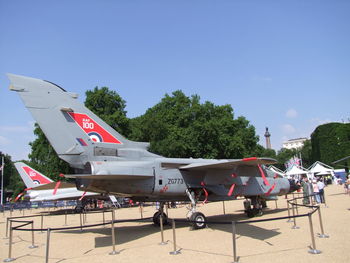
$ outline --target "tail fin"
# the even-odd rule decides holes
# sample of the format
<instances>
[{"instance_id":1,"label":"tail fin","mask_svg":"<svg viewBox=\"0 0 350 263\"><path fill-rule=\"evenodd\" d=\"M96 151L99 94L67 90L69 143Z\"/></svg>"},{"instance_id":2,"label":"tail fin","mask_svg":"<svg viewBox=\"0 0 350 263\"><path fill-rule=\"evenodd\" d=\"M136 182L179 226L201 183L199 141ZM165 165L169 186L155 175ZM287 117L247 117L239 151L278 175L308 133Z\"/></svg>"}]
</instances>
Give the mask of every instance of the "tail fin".
<instances>
[{"instance_id":1,"label":"tail fin","mask_svg":"<svg viewBox=\"0 0 350 263\"><path fill-rule=\"evenodd\" d=\"M22 162L17 162L16 161L15 166L27 188L34 188L40 185L47 184L52 182L54 181L39 172Z\"/></svg>"},{"instance_id":2,"label":"tail fin","mask_svg":"<svg viewBox=\"0 0 350 263\"><path fill-rule=\"evenodd\" d=\"M146 154L149 143L145 143L129 141L113 129L77 100L78 95L67 92L59 86L47 81L12 74L8 74L11 84L10 89L17 92L32 115L61 159L65 160L72 166L76 168L83 168L86 161L116 160L119 158L139 158Z\"/></svg>"}]
</instances>

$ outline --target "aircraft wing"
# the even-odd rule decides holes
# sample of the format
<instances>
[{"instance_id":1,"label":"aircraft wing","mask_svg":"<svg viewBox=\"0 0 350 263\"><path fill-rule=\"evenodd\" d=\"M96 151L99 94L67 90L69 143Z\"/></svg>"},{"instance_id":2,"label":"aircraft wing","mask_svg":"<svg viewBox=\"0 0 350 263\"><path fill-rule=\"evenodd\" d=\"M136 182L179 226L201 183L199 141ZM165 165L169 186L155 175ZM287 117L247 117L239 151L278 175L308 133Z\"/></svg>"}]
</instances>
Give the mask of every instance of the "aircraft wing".
<instances>
[{"instance_id":1,"label":"aircraft wing","mask_svg":"<svg viewBox=\"0 0 350 263\"><path fill-rule=\"evenodd\" d=\"M46 190L55 189L57 182L53 182L46 184L37 186L32 188L32 190ZM65 182L61 182L59 185L59 189L70 188L76 188L75 184Z\"/></svg>"},{"instance_id":2,"label":"aircraft wing","mask_svg":"<svg viewBox=\"0 0 350 263\"><path fill-rule=\"evenodd\" d=\"M252 166L265 165L272 164L278 162L274 159L270 158L261 158L251 157L253 158L249 158L234 160L221 160L217 162L213 163L194 163L182 166L179 167L180 170L201 170L216 169L229 170L234 168L238 166Z\"/></svg>"},{"instance_id":3,"label":"aircraft wing","mask_svg":"<svg viewBox=\"0 0 350 263\"><path fill-rule=\"evenodd\" d=\"M67 178L72 178L79 179L77 178L86 179L90 179L109 180L125 180L144 179L148 179L153 177L153 175L130 175L124 174L125 175L112 174L114 175L108 174L105 175L101 174L96 175L88 174L73 174L69 175L63 175Z\"/></svg>"}]
</instances>

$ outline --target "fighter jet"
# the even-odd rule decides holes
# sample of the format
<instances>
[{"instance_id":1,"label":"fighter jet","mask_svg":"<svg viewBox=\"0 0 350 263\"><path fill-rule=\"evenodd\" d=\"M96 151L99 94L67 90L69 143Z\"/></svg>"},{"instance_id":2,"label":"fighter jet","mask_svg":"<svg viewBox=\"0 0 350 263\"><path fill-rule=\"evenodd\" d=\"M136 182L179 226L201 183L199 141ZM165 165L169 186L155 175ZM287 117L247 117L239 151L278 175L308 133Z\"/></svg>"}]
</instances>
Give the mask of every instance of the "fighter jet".
<instances>
[{"instance_id":1,"label":"fighter jet","mask_svg":"<svg viewBox=\"0 0 350 263\"><path fill-rule=\"evenodd\" d=\"M81 191L77 190L75 184L60 181L56 182L52 180L23 162L16 162L15 166L27 188L25 189L27 193L27 197L32 201L64 200L82 199L86 196L96 196L101 194L96 193Z\"/></svg>"},{"instance_id":2,"label":"fighter jet","mask_svg":"<svg viewBox=\"0 0 350 263\"><path fill-rule=\"evenodd\" d=\"M252 157L241 159L220 159L167 158L147 151L150 143L130 141L117 132L77 100L78 95L67 91L52 82L12 74L8 74L11 83L10 90L17 92L53 147L60 158L69 163L71 167L75 168L77 174L65 176L76 179L76 185L79 190L111 194L128 197L135 201L150 202L160 201L160 209L154 215L153 220L155 224L159 224L160 216L166 223L167 217L163 210L164 202L175 201L190 201L191 207L187 217L195 229L206 227L206 218L204 214L196 211L196 204L200 201L213 201L232 200L242 195L250 202L245 204L246 211L249 217L262 214L262 201L274 199L279 195L284 195L296 189L294 182L277 176L264 166L277 162L273 159Z\"/></svg>"}]
</instances>

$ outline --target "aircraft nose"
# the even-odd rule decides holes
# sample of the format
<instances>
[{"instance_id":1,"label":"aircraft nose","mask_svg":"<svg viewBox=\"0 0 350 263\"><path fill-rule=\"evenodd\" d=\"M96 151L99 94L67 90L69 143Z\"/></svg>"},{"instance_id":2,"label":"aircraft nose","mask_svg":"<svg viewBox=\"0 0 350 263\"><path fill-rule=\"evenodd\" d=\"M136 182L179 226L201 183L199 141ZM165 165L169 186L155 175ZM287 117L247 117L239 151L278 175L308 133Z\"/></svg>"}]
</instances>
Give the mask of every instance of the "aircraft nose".
<instances>
[{"instance_id":1,"label":"aircraft nose","mask_svg":"<svg viewBox=\"0 0 350 263\"><path fill-rule=\"evenodd\" d=\"M290 186L289 192L287 193L291 193L299 189L300 187L300 185L296 184L294 180L290 179L288 179Z\"/></svg>"}]
</instances>

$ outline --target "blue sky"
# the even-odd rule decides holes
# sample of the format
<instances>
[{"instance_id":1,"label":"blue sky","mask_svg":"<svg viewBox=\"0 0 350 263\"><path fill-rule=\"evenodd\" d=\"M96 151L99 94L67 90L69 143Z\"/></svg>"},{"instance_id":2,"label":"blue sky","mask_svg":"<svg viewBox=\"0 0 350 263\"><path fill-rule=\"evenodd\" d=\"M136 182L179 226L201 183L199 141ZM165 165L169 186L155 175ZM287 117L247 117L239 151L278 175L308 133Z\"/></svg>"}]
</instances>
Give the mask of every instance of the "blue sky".
<instances>
[{"instance_id":1,"label":"blue sky","mask_svg":"<svg viewBox=\"0 0 350 263\"><path fill-rule=\"evenodd\" d=\"M349 99L350 91L350 1L331 0L279 1L251 1L247 0L213 1L200 0L154 1L120 1L116 0L74 1L36 1L0 0L0 150L11 155L14 160L25 159L30 151L28 142L35 138L32 132L34 121L15 93L8 90L9 82L5 74L13 73L52 81L69 91L79 93L83 102L85 90L100 86L106 86L118 92L127 103L128 118L138 116L157 103L165 94L180 89L187 95L199 94L203 103L206 99L218 105L231 104L234 109L235 117L243 115L254 125L263 145L265 127L269 127L273 149L279 150L285 140L301 137L309 137L312 131L320 124L333 121L349 121L350 115Z\"/></svg>"}]
</instances>

